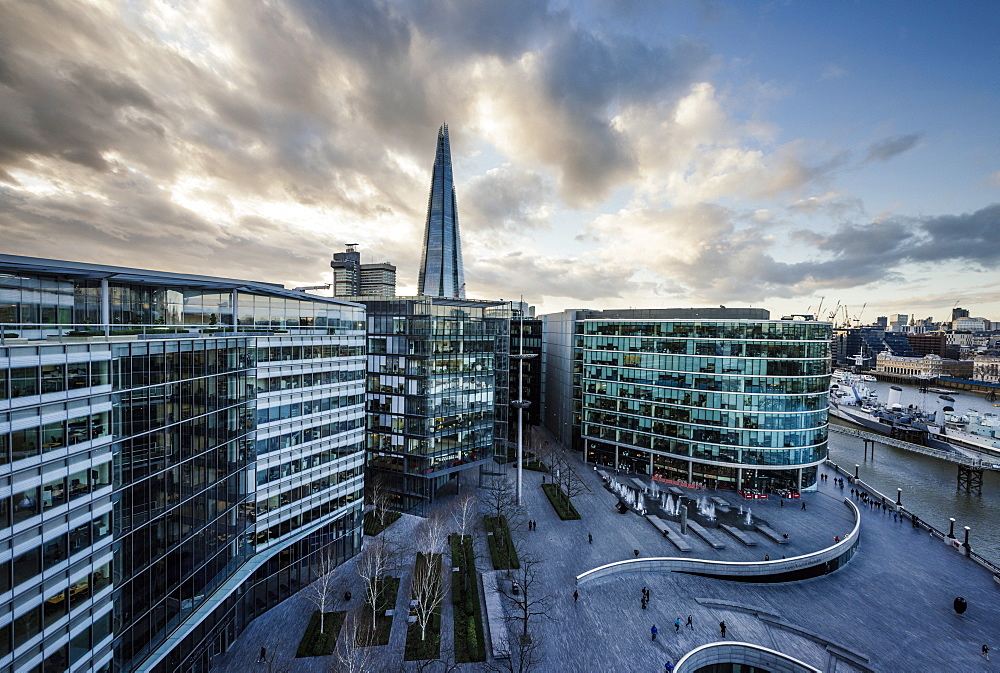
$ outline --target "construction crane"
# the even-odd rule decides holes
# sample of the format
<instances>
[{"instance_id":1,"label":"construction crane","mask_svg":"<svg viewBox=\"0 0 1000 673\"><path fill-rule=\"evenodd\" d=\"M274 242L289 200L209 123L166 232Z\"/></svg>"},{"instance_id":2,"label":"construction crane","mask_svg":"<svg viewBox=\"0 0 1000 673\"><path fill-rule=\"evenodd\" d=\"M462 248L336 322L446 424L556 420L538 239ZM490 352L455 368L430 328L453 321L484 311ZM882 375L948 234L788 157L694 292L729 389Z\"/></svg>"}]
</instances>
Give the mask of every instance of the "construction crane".
<instances>
[{"instance_id":1,"label":"construction crane","mask_svg":"<svg viewBox=\"0 0 1000 673\"><path fill-rule=\"evenodd\" d=\"M819 304L816 313L817 317L822 317L822 309L823 303L825 299L825 296L821 296Z\"/></svg>"},{"instance_id":2,"label":"construction crane","mask_svg":"<svg viewBox=\"0 0 1000 673\"><path fill-rule=\"evenodd\" d=\"M830 322L834 322L835 319L839 312L841 306L839 300L834 310L830 311L827 317Z\"/></svg>"},{"instance_id":3,"label":"construction crane","mask_svg":"<svg viewBox=\"0 0 1000 673\"><path fill-rule=\"evenodd\" d=\"M854 317L855 322L855 326L858 327L862 326L861 317L863 314L867 305L867 302L865 302L862 307L858 314Z\"/></svg>"}]
</instances>

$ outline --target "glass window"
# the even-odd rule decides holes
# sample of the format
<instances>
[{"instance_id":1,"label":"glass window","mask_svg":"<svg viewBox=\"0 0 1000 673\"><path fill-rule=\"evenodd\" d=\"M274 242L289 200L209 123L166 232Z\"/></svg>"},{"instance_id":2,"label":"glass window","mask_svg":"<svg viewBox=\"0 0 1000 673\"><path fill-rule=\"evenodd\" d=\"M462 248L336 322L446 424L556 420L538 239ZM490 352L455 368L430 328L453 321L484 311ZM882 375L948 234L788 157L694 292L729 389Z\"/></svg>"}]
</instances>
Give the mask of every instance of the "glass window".
<instances>
[{"instance_id":1,"label":"glass window","mask_svg":"<svg viewBox=\"0 0 1000 673\"><path fill-rule=\"evenodd\" d=\"M93 521L93 539L94 543L107 536L111 533L111 514L108 512Z\"/></svg>"},{"instance_id":2,"label":"glass window","mask_svg":"<svg viewBox=\"0 0 1000 673\"><path fill-rule=\"evenodd\" d=\"M85 629L72 638L70 642L70 664L74 663L87 654L91 648L90 638L91 634L90 629Z\"/></svg>"},{"instance_id":3,"label":"glass window","mask_svg":"<svg viewBox=\"0 0 1000 673\"><path fill-rule=\"evenodd\" d=\"M13 460L18 460L33 456L39 455L39 428L35 427L14 431L11 435L11 451Z\"/></svg>"},{"instance_id":4,"label":"glass window","mask_svg":"<svg viewBox=\"0 0 1000 673\"><path fill-rule=\"evenodd\" d=\"M46 628L53 626L58 620L67 614L68 608L67 591L64 589L46 599L43 605L44 615L44 623Z\"/></svg>"},{"instance_id":5,"label":"glass window","mask_svg":"<svg viewBox=\"0 0 1000 673\"><path fill-rule=\"evenodd\" d=\"M65 445L65 423L61 421L44 425L41 429L41 445L44 451L48 451Z\"/></svg>"},{"instance_id":6,"label":"glass window","mask_svg":"<svg viewBox=\"0 0 1000 673\"><path fill-rule=\"evenodd\" d=\"M66 482L64 478L60 478L49 482L43 485L42 490L42 507L43 511L67 503Z\"/></svg>"},{"instance_id":7,"label":"glass window","mask_svg":"<svg viewBox=\"0 0 1000 673\"><path fill-rule=\"evenodd\" d=\"M88 494L90 491L89 474L89 470L82 471L70 474L68 478L69 482L68 495L70 501L81 496Z\"/></svg>"},{"instance_id":8,"label":"glass window","mask_svg":"<svg viewBox=\"0 0 1000 673\"><path fill-rule=\"evenodd\" d=\"M68 643L60 648L54 653L44 660L42 673L62 673L68 669L69 665L69 646Z\"/></svg>"},{"instance_id":9,"label":"glass window","mask_svg":"<svg viewBox=\"0 0 1000 673\"><path fill-rule=\"evenodd\" d=\"M45 365L41 367L41 389L43 393L50 393L62 391L66 389L65 378L65 365Z\"/></svg>"},{"instance_id":10,"label":"glass window","mask_svg":"<svg viewBox=\"0 0 1000 673\"><path fill-rule=\"evenodd\" d=\"M13 558L13 585L17 586L37 575L41 570L41 547L36 547Z\"/></svg>"},{"instance_id":11,"label":"glass window","mask_svg":"<svg viewBox=\"0 0 1000 673\"><path fill-rule=\"evenodd\" d=\"M89 440L90 421L88 417L71 418L68 424L68 443L71 445Z\"/></svg>"},{"instance_id":12,"label":"glass window","mask_svg":"<svg viewBox=\"0 0 1000 673\"><path fill-rule=\"evenodd\" d=\"M89 385L88 378L88 363L84 362L82 363L75 363L67 365L67 386L70 390L87 387Z\"/></svg>"},{"instance_id":13,"label":"glass window","mask_svg":"<svg viewBox=\"0 0 1000 673\"><path fill-rule=\"evenodd\" d=\"M90 536L93 526L90 522L70 531L69 540L70 556L86 548L90 545Z\"/></svg>"},{"instance_id":14,"label":"glass window","mask_svg":"<svg viewBox=\"0 0 1000 673\"><path fill-rule=\"evenodd\" d=\"M33 367L27 367L23 368L14 368L10 370L11 388L11 397L15 398L28 396L38 394L38 383L37 376L38 370Z\"/></svg>"},{"instance_id":15,"label":"glass window","mask_svg":"<svg viewBox=\"0 0 1000 673\"><path fill-rule=\"evenodd\" d=\"M16 524L40 513L40 504L39 491L38 487L34 487L14 495L13 520Z\"/></svg>"},{"instance_id":16,"label":"glass window","mask_svg":"<svg viewBox=\"0 0 1000 673\"><path fill-rule=\"evenodd\" d=\"M66 535L61 535L42 544L42 553L43 569L46 570L50 569L68 558Z\"/></svg>"},{"instance_id":17,"label":"glass window","mask_svg":"<svg viewBox=\"0 0 1000 673\"><path fill-rule=\"evenodd\" d=\"M26 643L32 638L41 632L41 606L37 606L13 621L13 643L16 648Z\"/></svg>"},{"instance_id":18,"label":"glass window","mask_svg":"<svg viewBox=\"0 0 1000 673\"><path fill-rule=\"evenodd\" d=\"M91 488L95 490L102 487L110 485L110 474L111 462L105 462L91 469L90 472Z\"/></svg>"}]
</instances>

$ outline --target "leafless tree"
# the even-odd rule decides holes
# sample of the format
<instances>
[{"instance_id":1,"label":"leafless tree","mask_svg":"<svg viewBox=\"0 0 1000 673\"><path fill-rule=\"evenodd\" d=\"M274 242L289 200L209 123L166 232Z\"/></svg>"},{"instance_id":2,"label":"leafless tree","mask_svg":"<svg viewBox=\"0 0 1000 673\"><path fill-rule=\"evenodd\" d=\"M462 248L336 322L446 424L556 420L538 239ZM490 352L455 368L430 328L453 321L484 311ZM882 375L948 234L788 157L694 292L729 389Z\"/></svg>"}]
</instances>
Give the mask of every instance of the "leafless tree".
<instances>
[{"instance_id":1,"label":"leafless tree","mask_svg":"<svg viewBox=\"0 0 1000 673\"><path fill-rule=\"evenodd\" d=\"M459 665L454 661L454 652L443 652L441 657L437 659L420 660L409 662L417 673L453 673L459 670Z\"/></svg>"},{"instance_id":2,"label":"leafless tree","mask_svg":"<svg viewBox=\"0 0 1000 673\"><path fill-rule=\"evenodd\" d=\"M484 504L490 515L498 518L502 516L508 520L508 524L512 525L512 520L517 519L520 508L517 504L515 485L508 475L493 475L481 491Z\"/></svg>"},{"instance_id":3,"label":"leafless tree","mask_svg":"<svg viewBox=\"0 0 1000 673\"><path fill-rule=\"evenodd\" d=\"M356 613L351 615L346 619L334 653L334 660L330 665L329 670L333 673L366 673L373 670L373 649L370 642L363 642L359 645L357 641L372 637L373 630L359 629L359 621Z\"/></svg>"},{"instance_id":4,"label":"leafless tree","mask_svg":"<svg viewBox=\"0 0 1000 673\"><path fill-rule=\"evenodd\" d=\"M378 476L369 481L366 479L366 499L368 503L372 508L372 514L378 523L380 530L385 528L385 521L390 509L392 497L391 493L382 477Z\"/></svg>"},{"instance_id":5,"label":"leafless tree","mask_svg":"<svg viewBox=\"0 0 1000 673\"><path fill-rule=\"evenodd\" d=\"M443 598L442 573L442 558L440 554L428 554L420 552L417 556L413 574L411 595L416 602L415 611L418 624L421 630L421 640L426 640L426 629L432 619L434 612L440 608Z\"/></svg>"},{"instance_id":6,"label":"leafless tree","mask_svg":"<svg viewBox=\"0 0 1000 673\"><path fill-rule=\"evenodd\" d=\"M414 542L417 550L427 554L443 554L446 548L448 534L447 530L448 526L447 515L443 512L438 510L433 512L421 522L416 531Z\"/></svg>"},{"instance_id":7,"label":"leafless tree","mask_svg":"<svg viewBox=\"0 0 1000 673\"><path fill-rule=\"evenodd\" d=\"M320 613L321 621L320 633L325 633L325 615L334 598L337 581L334 571L338 566L336 555L330 546L321 551L310 565L310 571L314 578L313 582L305 589L304 594Z\"/></svg>"},{"instance_id":8,"label":"leafless tree","mask_svg":"<svg viewBox=\"0 0 1000 673\"><path fill-rule=\"evenodd\" d=\"M514 603L511 618L517 625L521 640L529 639L529 624L538 618L548 618L553 596L548 592L541 574L541 565L544 559L521 547L518 552L521 567L510 571L513 581L517 583L518 589L515 594L512 583L504 583L502 587L504 594Z\"/></svg>"},{"instance_id":9,"label":"leafless tree","mask_svg":"<svg viewBox=\"0 0 1000 673\"><path fill-rule=\"evenodd\" d=\"M397 548L389 536L382 534L374 537L366 537L364 544L356 565L356 569L360 577L365 581L367 601L371 604L371 626L374 631L375 624L377 600L386 577L395 570L398 559L399 553Z\"/></svg>"},{"instance_id":10,"label":"leafless tree","mask_svg":"<svg viewBox=\"0 0 1000 673\"><path fill-rule=\"evenodd\" d=\"M467 490L458 495L453 505L453 512L452 517L455 527L460 535L470 535L478 512L478 498L474 491Z\"/></svg>"},{"instance_id":11,"label":"leafless tree","mask_svg":"<svg viewBox=\"0 0 1000 673\"><path fill-rule=\"evenodd\" d=\"M497 673L529 673L540 669L543 659L543 653L542 640L537 633L533 632L529 638L514 638L510 645L509 658L501 659L496 659L486 664L488 669Z\"/></svg>"}]
</instances>

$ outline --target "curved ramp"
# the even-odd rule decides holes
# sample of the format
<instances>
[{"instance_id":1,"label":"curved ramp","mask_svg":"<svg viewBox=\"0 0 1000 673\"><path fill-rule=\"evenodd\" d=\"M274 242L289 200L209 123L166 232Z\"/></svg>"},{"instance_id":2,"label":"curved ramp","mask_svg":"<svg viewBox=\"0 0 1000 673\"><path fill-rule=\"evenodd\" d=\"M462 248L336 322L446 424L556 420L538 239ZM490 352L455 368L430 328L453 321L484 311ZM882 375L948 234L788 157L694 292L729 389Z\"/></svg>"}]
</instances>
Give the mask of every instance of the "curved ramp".
<instances>
[{"instance_id":1,"label":"curved ramp","mask_svg":"<svg viewBox=\"0 0 1000 673\"><path fill-rule=\"evenodd\" d=\"M860 513L856 505L846 497L843 502L851 510L854 517L854 525L851 531L844 539L830 547L806 554L785 559L766 561L726 561L671 557L658 557L629 559L600 566L578 575L576 581L578 585L612 575L628 572L676 572L741 582L762 583L795 581L831 573L848 562L855 552L859 541Z\"/></svg>"},{"instance_id":2,"label":"curved ramp","mask_svg":"<svg viewBox=\"0 0 1000 673\"><path fill-rule=\"evenodd\" d=\"M775 673L822 673L821 670L781 652L750 643L730 641L705 644L685 654L676 664L675 673L693 673L705 667L722 664L738 664L749 665Z\"/></svg>"}]
</instances>

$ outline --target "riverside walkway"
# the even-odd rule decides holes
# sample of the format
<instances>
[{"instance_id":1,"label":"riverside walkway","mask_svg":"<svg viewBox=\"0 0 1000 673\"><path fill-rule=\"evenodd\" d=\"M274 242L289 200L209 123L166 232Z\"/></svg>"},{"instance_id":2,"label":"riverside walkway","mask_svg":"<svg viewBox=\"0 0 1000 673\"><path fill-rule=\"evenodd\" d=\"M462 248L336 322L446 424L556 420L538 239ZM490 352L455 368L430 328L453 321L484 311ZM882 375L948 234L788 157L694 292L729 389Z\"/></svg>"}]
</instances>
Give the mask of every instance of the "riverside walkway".
<instances>
[{"instance_id":1,"label":"riverside walkway","mask_svg":"<svg viewBox=\"0 0 1000 673\"><path fill-rule=\"evenodd\" d=\"M538 671L662 671L666 660L674 661L699 646L720 641L719 621L727 622L726 638L780 651L827 673L900 672L927 670L983 671L1000 670L1000 661L988 662L978 654L984 642L1000 652L1000 587L989 572L924 531L874 508L861 507L860 543L852 560L834 573L808 580L774 584L741 583L675 573L641 572L614 575L579 586L579 601L572 600L576 576L600 565L635 557L678 556L677 549L640 515L615 511L616 497L602 488L600 476L590 467L578 467L591 490L573 500L583 519L560 522L541 489L541 473L525 471L525 518L537 521L537 530L519 532L528 554L544 560L539 567L543 589L552 600L533 628L544 658ZM719 550L691 535L692 551L684 557L737 561L758 561L813 552L830 546L853 525L852 515L843 503L853 487L837 488L832 468L822 468L831 479L799 499L745 501L732 491L683 491L691 497L722 497L734 507L747 506L772 529L790 534L787 544L779 544L756 531L757 547L731 544ZM269 671L265 663L253 664L261 646L280 648L273 670L300 671L333 670L333 658L292 659L311 607L294 597L254 621L226 654L217 659L215 670L230 672ZM417 671L418 663L401 661L406 620L395 620L390 645L375 649L368 671ZM336 571L357 598L363 594L351 561ZM491 570L482 534L477 543L479 571ZM405 537L416 523L406 516L390 528ZM445 600L444 645L451 643L450 602ZM969 600L968 611L958 616L951 605L958 595ZM397 607L403 606L410 579L404 575ZM641 588L652 591L648 609L641 609ZM462 664L453 670L486 671L483 664ZM655 623L661 633L655 642L650 639L650 628ZM673 624L678 617L683 627L675 634ZM694 628L683 626L690 614Z\"/></svg>"}]
</instances>

